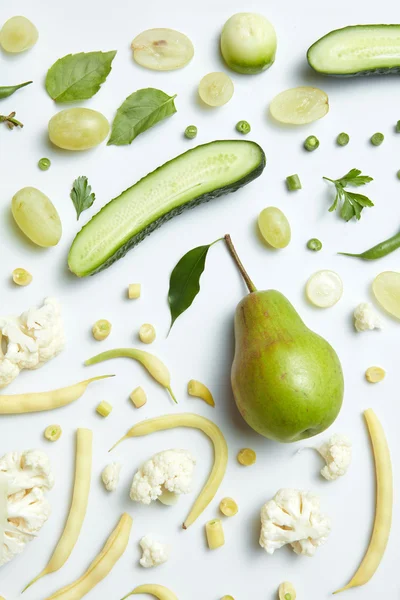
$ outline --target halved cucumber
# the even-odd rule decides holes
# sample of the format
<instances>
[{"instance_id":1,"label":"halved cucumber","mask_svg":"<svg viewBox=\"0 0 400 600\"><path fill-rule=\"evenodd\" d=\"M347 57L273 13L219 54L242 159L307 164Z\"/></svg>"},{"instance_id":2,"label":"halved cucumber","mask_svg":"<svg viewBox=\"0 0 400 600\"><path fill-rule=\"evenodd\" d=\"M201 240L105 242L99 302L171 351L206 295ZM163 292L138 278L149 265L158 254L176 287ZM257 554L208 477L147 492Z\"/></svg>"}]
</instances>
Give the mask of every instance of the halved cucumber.
<instances>
[{"instance_id":1,"label":"halved cucumber","mask_svg":"<svg viewBox=\"0 0 400 600\"><path fill-rule=\"evenodd\" d=\"M394 24L392 25L366 25L350 26L330 32L312 45L307 52L307 58L310 65L314 70L322 74L334 76L349 76L394 73L400 72L400 25Z\"/></svg>"},{"instance_id":2,"label":"halved cucumber","mask_svg":"<svg viewBox=\"0 0 400 600\"><path fill-rule=\"evenodd\" d=\"M85 225L77 235L71 247L68 258L69 269L75 274L81 277L94 274L108 267L120 258L162 224L184 210L229 192L233 192L260 176L265 166L265 155L261 147L254 142L238 140L210 142L190 150L163 165L145 177L111 201Z\"/></svg>"}]
</instances>

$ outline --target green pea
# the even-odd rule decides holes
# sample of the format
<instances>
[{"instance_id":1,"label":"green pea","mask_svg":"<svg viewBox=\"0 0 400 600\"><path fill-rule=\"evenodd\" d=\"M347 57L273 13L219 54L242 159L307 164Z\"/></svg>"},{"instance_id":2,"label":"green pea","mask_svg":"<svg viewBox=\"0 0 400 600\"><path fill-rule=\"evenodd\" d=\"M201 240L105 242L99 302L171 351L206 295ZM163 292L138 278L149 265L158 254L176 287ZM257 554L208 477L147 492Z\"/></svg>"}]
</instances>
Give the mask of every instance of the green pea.
<instances>
[{"instance_id":1,"label":"green pea","mask_svg":"<svg viewBox=\"0 0 400 600\"><path fill-rule=\"evenodd\" d=\"M194 139L197 135L198 131L196 126L192 125L189 125L185 130L184 134L186 138L190 139Z\"/></svg>"},{"instance_id":2,"label":"green pea","mask_svg":"<svg viewBox=\"0 0 400 600\"><path fill-rule=\"evenodd\" d=\"M311 152L315 150L319 147L320 143L317 137L313 135L307 137L304 143L304 147L307 151Z\"/></svg>"},{"instance_id":3,"label":"green pea","mask_svg":"<svg viewBox=\"0 0 400 600\"><path fill-rule=\"evenodd\" d=\"M320 251L322 248L322 243L319 239L315 238L311 238L307 243L307 248L313 251Z\"/></svg>"},{"instance_id":4,"label":"green pea","mask_svg":"<svg viewBox=\"0 0 400 600\"><path fill-rule=\"evenodd\" d=\"M341 132L337 137L336 141L339 146L345 146L349 143L350 139L348 134L344 132Z\"/></svg>"},{"instance_id":5,"label":"green pea","mask_svg":"<svg viewBox=\"0 0 400 600\"><path fill-rule=\"evenodd\" d=\"M236 130L241 133L245 135L249 133L251 131L251 127L249 123L243 119L236 124Z\"/></svg>"},{"instance_id":6,"label":"green pea","mask_svg":"<svg viewBox=\"0 0 400 600\"><path fill-rule=\"evenodd\" d=\"M384 140L384 136L382 133L378 132L374 134L373 134L371 138L370 139L372 145L377 146L381 145L382 144Z\"/></svg>"},{"instance_id":7,"label":"green pea","mask_svg":"<svg viewBox=\"0 0 400 600\"><path fill-rule=\"evenodd\" d=\"M38 166L40 170L45 171L46 171L50 168L51 164L51 163L50 159L46 158L41 158L38 162Z\"/></svg>"}]
</instances>

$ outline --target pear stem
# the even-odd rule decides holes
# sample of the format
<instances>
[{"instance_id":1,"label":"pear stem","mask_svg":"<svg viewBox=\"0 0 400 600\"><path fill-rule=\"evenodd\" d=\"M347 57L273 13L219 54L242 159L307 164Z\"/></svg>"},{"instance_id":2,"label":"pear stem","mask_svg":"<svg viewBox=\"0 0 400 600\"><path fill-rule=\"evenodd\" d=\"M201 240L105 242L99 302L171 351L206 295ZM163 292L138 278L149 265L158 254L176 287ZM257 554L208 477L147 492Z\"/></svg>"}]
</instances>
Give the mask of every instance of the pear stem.
<instances>
[{"instance_id":1,"label":"pear stem","mask_svg":"<svg viewBox=\"0 0 400 600\"><path fill-rule=\"evenodd\" d=\"M237 253L229 234L226 234L224 237L226 243L229 251L235 262L247 286L250 293L258 291L254 284L250 278L241 261Z\"/></svg>"}]
</instances>

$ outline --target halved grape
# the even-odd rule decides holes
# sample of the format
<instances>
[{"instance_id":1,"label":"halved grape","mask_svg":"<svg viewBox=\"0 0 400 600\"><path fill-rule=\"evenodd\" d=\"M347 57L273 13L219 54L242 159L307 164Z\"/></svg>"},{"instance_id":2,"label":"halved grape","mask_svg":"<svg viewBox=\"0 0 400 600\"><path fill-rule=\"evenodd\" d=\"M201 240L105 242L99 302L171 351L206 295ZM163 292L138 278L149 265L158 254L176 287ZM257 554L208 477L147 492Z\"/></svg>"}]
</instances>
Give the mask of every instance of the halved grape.
<instances>
[{"instance_id":1,"label":"halved grape","mask_svg":"<svg viewBox=\"0 0 400 600\"><path fill-rule=\"evenodd\" d=\"M41 247L48 247L57 245L61 237L62 229L60 218L56 209L48 197L36 188L30 187L25 187L17 192L12 199L12 203L11 207L13 216L17 225L30 240Z\"/></svg>"},{"instance_id":2,"label":"halved grape","mask_svg":"<svg viewBox=\"0 0 400 600\"><path fill-rule=\"evenodd\" d=\"M48 126L49 137L52 143L61 148L69 150L85 150L96 146L102 142L107 136L109 132L109 122L101 113L91 109L85 108L71 108L60 111L50 119Z\"/></svg>"},{"instance_id":3,"label":"halved grape","mask_svg":"<svg viewBox=\"0 0 400 600\"><path fill-rule=\"evenodd\" d=\"M270 112L274 119L282 123L300 125L313 122L325 116L329 110L329 102L327 94L323 91L317 88L309 87L297 87L282 92L273 99L270 105Z\"/></svg>"},{"instance_id":4,"label":"halved grape","mask_svg":"<svg viewBox=\"0 0 400 600\"><path fill-rule=\"evenodd\" d=\"M190 62L194 54L193 44L187 36L179 32L172 29L162 28L145 30L134 38L131 45L134 59L139 65L152 70L166 71L178 69L183 67Z\"/></svg>"},{"instance_id":5,"label":"halved grape","mask_svg":"<svg viewBox=\"0 0 400 600\"><path fill-rule=\"evenodd\" d=\"M261 233L266 242L274 248L284 248L290 243L291 237L291 230L290 225L286 217L282 211L275 207L268 207L259 214L258 221L258 225Z\"/></svg>"},{"instance_id":6,"label":"halved grape","mask_svg":"<svg viewBox=\"0 0 400 600\"><path fill-rule=\"evenodd\" d=\"M226 74L222 72L212 72L203 77L200 82L198 90L201 100L206 104L213 107L221 106L227 103L232 98L234 91L234 86L230 77Z\"/></svg>"},{"instance_id":7,"label":"halved grape","mask_svg":"<svg viewBox=\"0 0 400 600\"><path fill-rule=\"evenodd\" d=\"M338 302L342 296L343 290L342 280L337 273L329 270L321 270L311 276L306 285L306 295L309 301L314 305L321 308L327 308L332 306Z\"/></svg>"},{"instance_id":8,"label":"halved grape","mask_svg":"<svg viewBox=\"0 0 400 600\"><path fill-rule=\"evenodd\" d=\"M25 17L21 16L15 16L6 21L0 31L0 44L5 51L12 53L19 53L29 49L36 44L39 36L38 31L33 23Z\"/></svg>"},{"instance_id":9,"label":"halved grape","mask_svg":"<svg viewBox=\"0 0 400 600\"><path fill-rule=\"evenodd\" d=\"M383 272L378 275L373 282L372 287L375 298L384 309L390 314L400 320L400 273L391 271Z\"/></svg>"}]
</instances>

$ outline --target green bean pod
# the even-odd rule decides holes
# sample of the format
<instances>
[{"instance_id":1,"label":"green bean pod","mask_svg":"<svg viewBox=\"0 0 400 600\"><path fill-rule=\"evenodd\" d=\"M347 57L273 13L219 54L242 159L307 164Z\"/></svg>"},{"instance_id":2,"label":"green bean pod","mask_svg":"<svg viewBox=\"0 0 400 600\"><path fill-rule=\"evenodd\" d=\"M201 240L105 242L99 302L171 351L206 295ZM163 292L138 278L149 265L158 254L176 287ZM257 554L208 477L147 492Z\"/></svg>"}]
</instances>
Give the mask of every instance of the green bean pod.
<instances>
[{"instance_id":1,"label":"green bean pod","mask_svg":"<svg viewBox=\"0 0 400 600\"><path fill-rule=\"evenodd\" d=\"M340 252L337 254L353 257L360 258L364 260L375 260L386 256L394 251L400 247L400 232L393 236L383 241L369 249L360 254L356 254Z\"/></svg>"},{"instance_id":2,"label":"green bean pod","mask_svg":"<svg viewBox=\"0 0 400 600\"><path fill-rule=\"evenodd\" d=\"M32 83L32 81L28 81L18 85L10 86L0 86L0 99L3 99L8 97L18 90Z\"/></svg>"}]
</instances>

